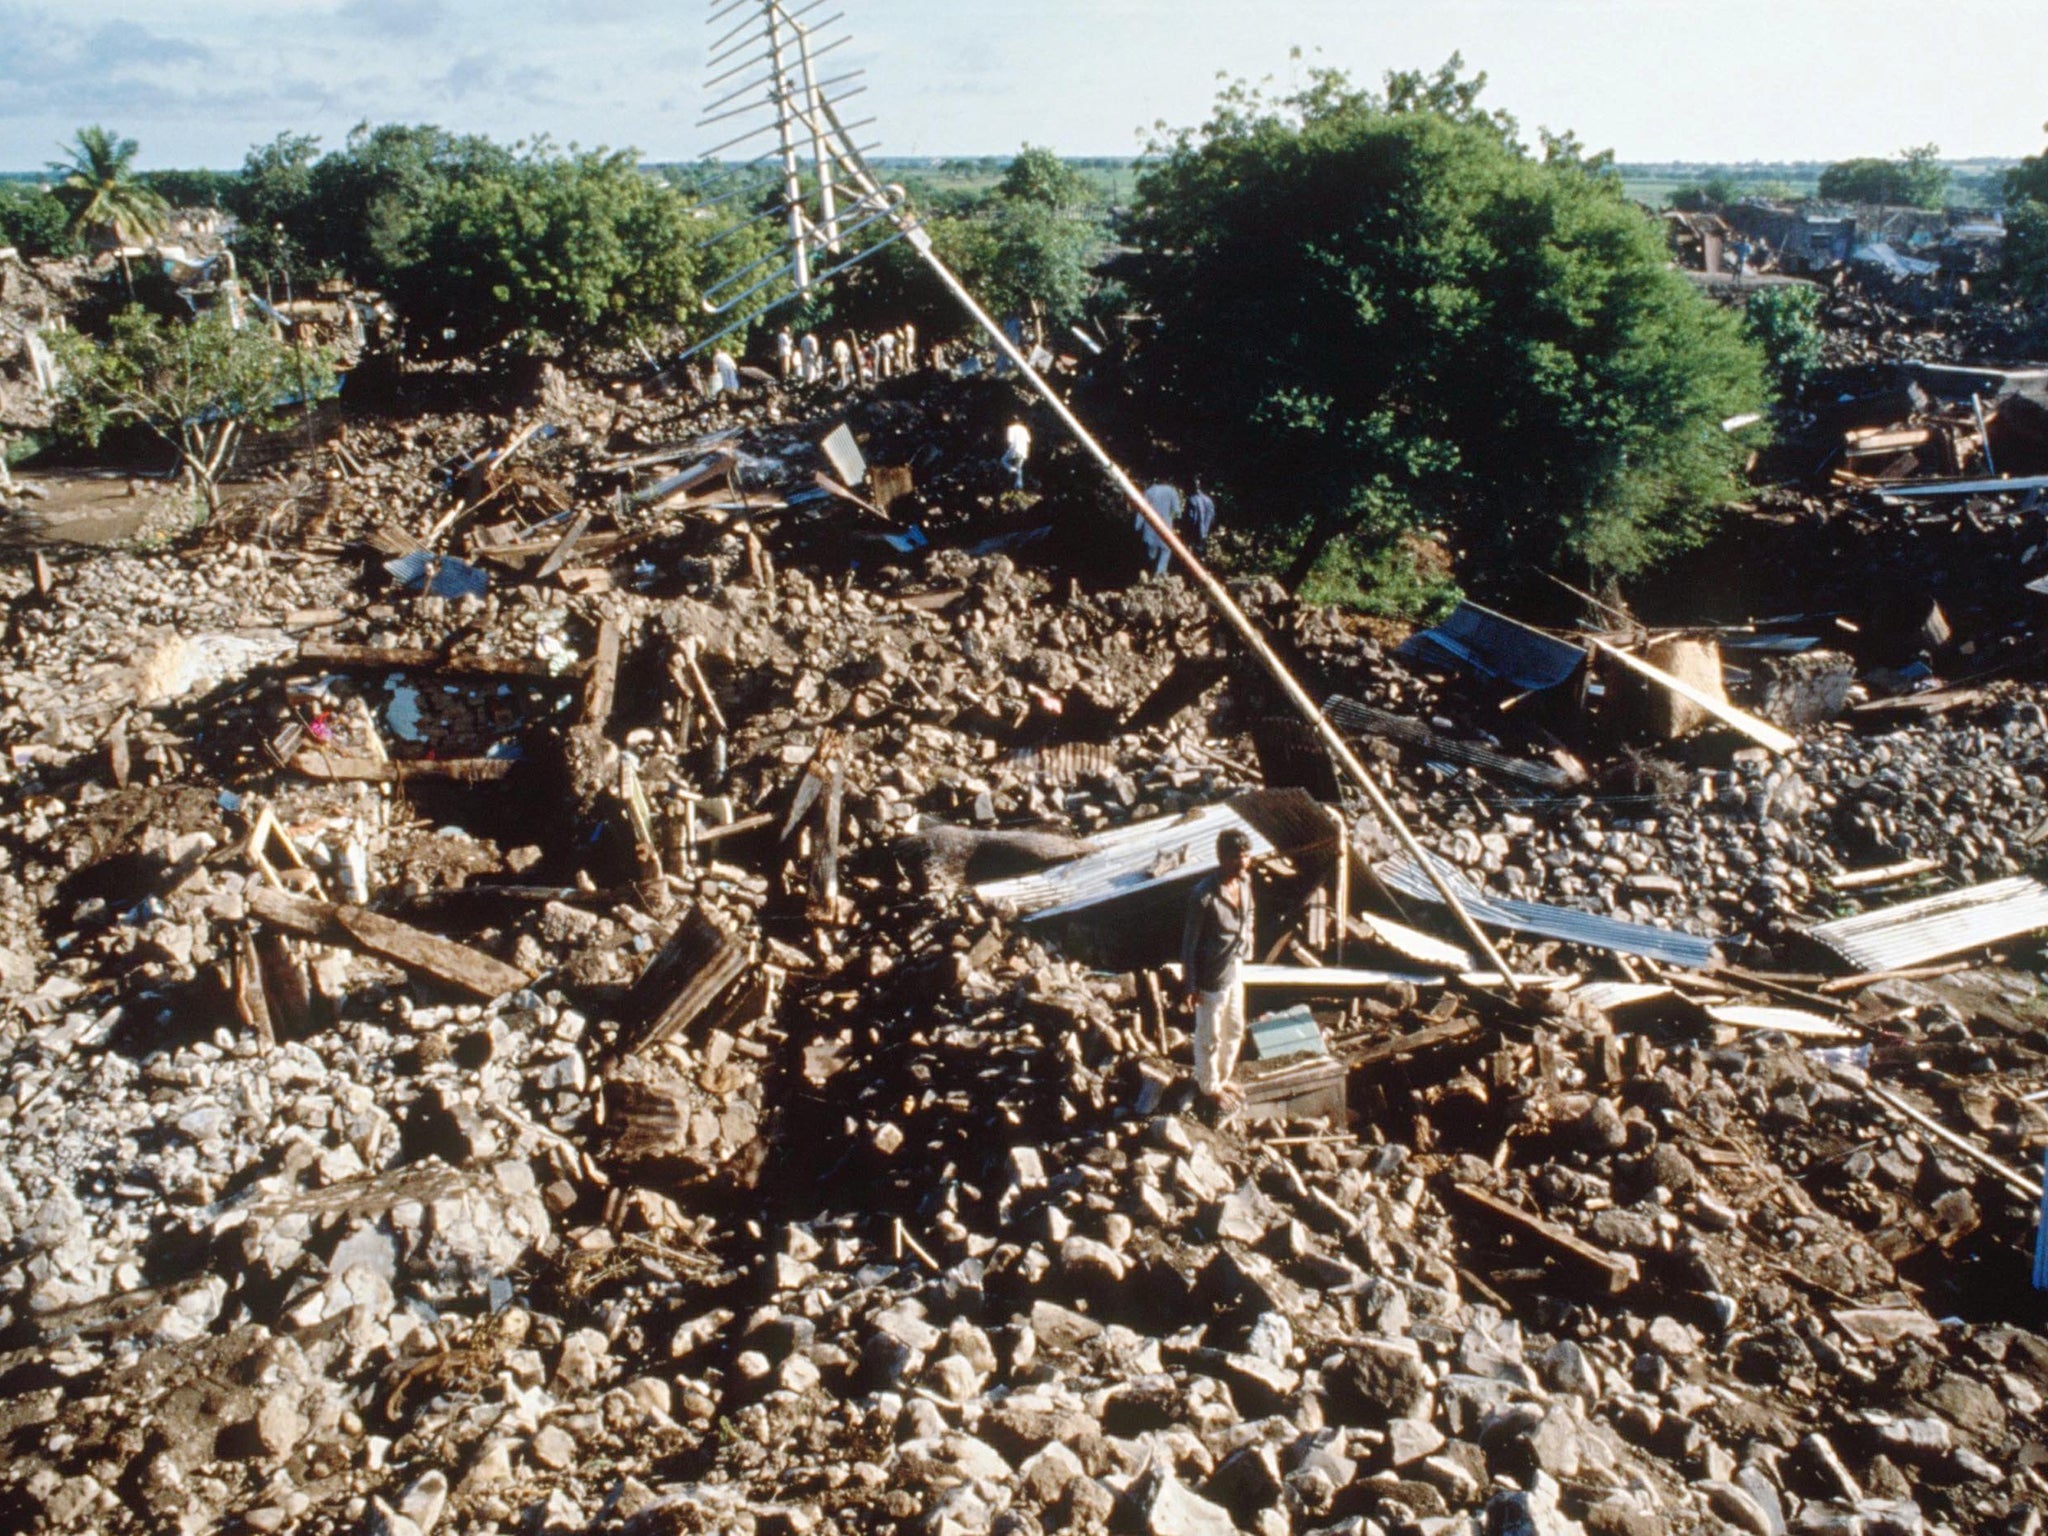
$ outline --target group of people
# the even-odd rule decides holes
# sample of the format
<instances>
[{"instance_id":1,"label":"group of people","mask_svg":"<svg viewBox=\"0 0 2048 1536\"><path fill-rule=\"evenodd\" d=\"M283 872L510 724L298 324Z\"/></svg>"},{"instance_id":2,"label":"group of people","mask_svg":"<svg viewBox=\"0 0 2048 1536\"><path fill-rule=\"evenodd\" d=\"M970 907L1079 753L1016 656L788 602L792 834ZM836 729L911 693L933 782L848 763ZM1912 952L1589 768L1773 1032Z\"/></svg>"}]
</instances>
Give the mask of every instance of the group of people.
<instances>
[{"instance_id":1,"label":"group of people","mask_svg":"<svg viewBox=\"0 0 2048 1536\"><path fill-rule=\"evenodd\" d=\"M864 339L856 333L834 338L827 349L814 332L805 332L799 339L785 326L776 335L779 374L785 382L822 383L829 379L840 389L908 374L918 369L916 326L906 323Z\"/></svg>"},{"instance_id":2,"label":"group of people","mask_svg":"<svg viewBox=\"0 0 2048 1536\"><path fill-rule=\"evenodd\" d=\"M1203 550L1215 529L1218 507L1196 478L1192 494L1184 496L1178 487L1161 481L1144 490L1144 499L1161 523L1178 532L1185 518L1185 539L1198 554ZM1005 429L1003 453L999 461L1002 472L1011 478L1014 489L1024 489L1026 465L1032 451L1032 435L1027 424L1013 420ZM1144 542L1147 557L1155 574L1164 575L1171 565L1171 551L1153 521L1141 513L1134 513L1134 525Z\"/></svg>"}]
</instances>

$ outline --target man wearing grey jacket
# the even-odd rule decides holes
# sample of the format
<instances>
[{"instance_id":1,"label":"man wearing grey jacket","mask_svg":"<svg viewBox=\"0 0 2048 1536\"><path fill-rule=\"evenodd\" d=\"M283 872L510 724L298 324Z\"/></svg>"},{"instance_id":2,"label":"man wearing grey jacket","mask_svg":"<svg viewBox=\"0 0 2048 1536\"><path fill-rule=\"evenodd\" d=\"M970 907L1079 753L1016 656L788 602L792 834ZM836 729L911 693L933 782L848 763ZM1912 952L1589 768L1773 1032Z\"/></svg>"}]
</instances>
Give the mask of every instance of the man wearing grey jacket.
<instances>
[{"instance_id":1,"label":"man wearing grey jacket","mask_svg":"<svg viewBox=\"0 0 2048 1536\"><path fill-rule=\"evenodd\" d=\"M1217 838L1218 871L1200 882L1192 893L1185 920L1181 955L1184 995L1195 1007L1194 1068L1196 1087L1204 1099L1229 1112L1242 1105L1242 1095L1232 1082L1245 1031L1241 967L1251 956L1254 921L1250 872L1250 839L1241 829L1227 828Z\"/></svg>"}]
</instances>

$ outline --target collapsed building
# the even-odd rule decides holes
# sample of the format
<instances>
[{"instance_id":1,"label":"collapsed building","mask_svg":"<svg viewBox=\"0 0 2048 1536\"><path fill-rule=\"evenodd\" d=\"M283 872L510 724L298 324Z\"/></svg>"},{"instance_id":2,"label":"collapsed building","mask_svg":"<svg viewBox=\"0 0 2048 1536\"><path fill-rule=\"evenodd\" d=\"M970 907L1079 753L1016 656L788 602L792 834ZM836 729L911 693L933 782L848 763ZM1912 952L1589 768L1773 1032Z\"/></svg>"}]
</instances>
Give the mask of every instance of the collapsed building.
<instances>
[{"instance_id":1,"label":"collapsed building","mask_svg":"<svg viewBox=\"0 0 2048 1536\"><path fill-rule=\"evenodd\" d=\"M2038 1003L2048 714L2040 697L2033 491L1978 460L2020 454L2029 375L1877 377L1855 421L1816 421L1804 487L1763 496L1661 623L1599 605L1541 627L1474 604L1405 637L1244 581L1231 594L1380 782L1422 857L1394 838L1213 609L1180 576L1135 578L1137 546L1076 453L1050 454L1020 493L995 458L1020 398L988 370L697 397L673 376L552 377L494 417L356 404L316 443L287 445L204 538L173 550L38 548L9 570L0 931L7 1083L0 1095L0 1361L10 1523L45 1530L1218 1532L2038 1531L2048 1347L2028 1279L2048 1136L2048 1032ZM1188 1019L1171 1004L1179 910L1225 826L1245 830L1262 862L1246 1121L1217 1128L1191 1113ZM1492 971L1446 895L1507 962Z\"/></svg>"}]
</instances>

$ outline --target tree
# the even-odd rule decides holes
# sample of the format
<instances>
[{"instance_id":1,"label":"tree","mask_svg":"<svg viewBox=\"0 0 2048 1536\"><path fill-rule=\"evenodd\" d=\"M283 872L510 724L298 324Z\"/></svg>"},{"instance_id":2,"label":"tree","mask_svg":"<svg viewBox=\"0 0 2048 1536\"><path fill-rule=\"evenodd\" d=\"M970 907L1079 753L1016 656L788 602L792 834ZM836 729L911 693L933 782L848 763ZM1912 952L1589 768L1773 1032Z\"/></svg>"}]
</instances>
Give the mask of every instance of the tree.
<instances>
[{"instance_id":1,"label":"tree","mask_svg":"<svg viewBox=\"0 0 2048 1536\"><path fill-rule=\"evenodd\" d=\"M1820 290L1809 285L1787 283L1760 288L1751 295L1745 307L1745 321L1750 334L1765 353L1779 386L1781 397L1790 401L1819 370L1823 361L1822 332L1819 324Z\"/></svg>"},{"instance_id":2,"label":"tree","mask_svg":"<svg viewBox=\"0 0 2048 1536\"><path fill-rule=\"evenodd\" d=\"M440 183L418 207L388 207L370 231L375 260L400 311L430 338L451 330L466 348L510 343L527 350L602 345L650 335L682 323L697 304L698 245L720 228L691 220L684 200L666 182L641 174L632 151L559 154L543 143L488 168Z\"/></svg>"},{"instance_id":3,"label":"tree","mask_svg":"<svg viewBox=\"0 0 2048 1536\"><path fill-rule=\"evenodd\" d=\"M1478 106L1476 82L1456 80L1454 66L1433 76L1390 75L1385 94L1362 92L1342 76L1319 72L1305 92L1274 103L1243 86L1226 89L1208 125L1175 135L1140 183L1131 233L1142 255L1131 287L1159 323L1140 365L1191 441L1228 474L1268 550L1298 583L1342 540L1365 555L1420 533L1439 533L1496 571L1567 561L1625 574L1702 538L1715 510L1736 496L1743 453L1718 422L1763 403L1762 359L1736 320L1668 268L1661 236L1611 179L1573 164L1539 162L1517 143L1512 123Z\"/></svg>"},{"instance_id":4,"label":"tree","mask_svg":"<svg viewBox=\"0 0 2048 1536\"><path fill-rule=\"evenodd\" d=\"M1819 197L1828 201L1863 205L1937 208L1943 204L1951 173L1939 163L1939 147L1930 144L1903 151L1897 160L1866 157L1835 162L1822 171L1818 186Z\"/></svg>"},{"instance_id":5,"label":"tree","mask_svg":"<svg viewBox=\"0 0 2048 1536\"><path fill-rule=\"evenodd\" d=\"M276 138L249 151L231 194L230 207L239 225L233 240L244 274L261 280L289 271L319 221L313 206L312 170L318 155L318 138L281 132Z\"/></svg>"},{"instance_id":6,"label":"tree","mask_svg":"<svg viewBox=\"0 0 2048 1536\"><path fill-rule=\"evenodd\" d=\"M219 480L229 469L245 431L275 425L287 405L323 394L333 385L333 357L323 349L290 347L260 325L236 330L222 311L212 310L191 321L165 320L135 306L116 316L104 344L71 332L57 337L65 382L59 410L60 427L96 447L108 431L128 422L143 427L172 448L204 498L209 517L219 511Z\"/></svg>"},{"instance_id":7,"label":"tree","mask_svg":"<svg viewBox=\"0 0 2048 1536\"><path fill-rule=\"evenodd\" d=\"M1686 212L1717 211L1730 205L1738 199L1739 193L1734 181L1724 173L1716 172L1701 183L1679 187L1673 192L1671 201L1674 208Z\"/></svg>"},{"instance_id":8,"label":"tree","mask_svg":"<svg viewBox=\"0 0 2048 1536\"><path fill-rule=\"evenodd\" d=\"M15 246L24 256L39 257L68 254L76 247L69 231L69 216L61 202L46 188L32 183L0 182L0 246Z\"/></svg>"},{"instance_id":9,"label":"tree","mask_svg":"<svg viewBox=\"0 0 2048 1536\"><path fill-rule=\"evenodd\" d=\"M142 173L139 178L143 185L156 194L171 208L229 208L240 179L236 173L201 169L193 170L167 170Z\"/></svg>"},{"instance_id":10,"label":"tree","mask_svg":"<svg viewBox=\"0 0 2048 1536\"><path fill-rule=\"evenodd\" d=\"M108 238L117 245L134 244L151 238L164 228L169 211L162 198L136 178L132 165L140 147L134 139L118 139L106 128L96 125L79 129L68 160L51 162L48 169L58 178L54 193L68 211L72 236Z\"/></svg>"},{"instance_id":11,"label":"tree","mask_svg":"<svg viewBox=\"0 0 2048 1536\"><path fill-rule=\"evenodd\" d=\"M2004 187L2007 204L2005 224L2007 231L2003 258L2006 281L2013 291L2029 303L2048 306L2048 149L2022 160L2007 172Z\"/></svg>"},{"instance_id":12,"label":"tree","mask_svg":"<svg viewBox=\"0 0 2048 1536\"><path fill-rule=\"evenodd\" d=\"M1033 203L1062 214L1077 209L1088 200L1090 188L1086 179L1050 149L1027 144L1008 167L995 190L998 196L1009 200Z\"/></svg>"}]
</instances>

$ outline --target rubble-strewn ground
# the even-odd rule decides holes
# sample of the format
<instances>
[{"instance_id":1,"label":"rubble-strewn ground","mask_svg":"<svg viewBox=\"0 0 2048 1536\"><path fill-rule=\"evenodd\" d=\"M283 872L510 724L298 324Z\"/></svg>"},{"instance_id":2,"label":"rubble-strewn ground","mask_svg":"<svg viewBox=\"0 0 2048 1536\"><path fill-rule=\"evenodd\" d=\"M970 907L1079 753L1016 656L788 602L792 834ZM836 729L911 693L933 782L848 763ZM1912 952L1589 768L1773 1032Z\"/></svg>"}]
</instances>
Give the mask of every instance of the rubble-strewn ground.
<instances>
[{"instance_id":1,"label":"rubble-strewn ground","mask_svg":"<svg viewBox=\"0 0 2048 1536\"><path fill-rule=\"evenodd\" d=\"M9 569L0 866L0 1398L5 1524L52 1531L1213 1532L1558 1533L2039 1531L2048 1346L2029 1279L2033 1201L1878 1100L1875 1083L2027 1173L2048 1145L2048 1029L2032 942L1849 987L1801 931L1819 919L2035 869L2047 826L2048 730L2028 581L2048 562L2027 514L1990 497L1931 516L1839 497L1768 496L1652 616L1725 625L1794 596L1879 709L1801 724L1802 750L1779 760L1725 732L1670 742L1632 730L1625 693L1514 702L1395 658L1378 630L1247 582L1238 590L1310 684L1574 777L1548 793L1384 741L1368 744L1427 843L1489 891L1714 936L1727 968L1693 975L1601 951L1502 937L1518 969L1678 989L1637 1008L1412 984L1317 1000L1326 1036L1350 1063L1348 1120L1206 1124L1186 1089L1187 1018L1152 1014L1144 974L1090 968L1088 947L976 900L992 860L1071 853L1091 833L1328 773L1302 767L1277 698L1179 578L1137 580L1129 521L1047 431L1022 494L994 466L1010 386L930 375L707 407L655 384L546 377L532 399L461 373L421 377L279 447L214 530L173 548L51 549L49 591ZM815 491L815 440L843 417L872 465L909 465L915 488L882 515ZM490 573L485 596L408 593L383 562L435 539ZM1717 1024L1703 1003L1793 1006L1836 1024L1840 1041ZM1260 946L1276 945L1313 867L1275 870ZM1352 806L1359 903L1390 912L1363 872L1384 840ZM537 524L519 571L469 541ZM1925 859L1906 883L1843 891L1845 873ZM462 946L424 957L376 916ZM1347 961L1413 971L1414 962L1354 939ZM466 461L549 423L485 474ZM707 480L630 499L708 457ZM1933 601L1952 633L1916 643L1911 632Z\"/></svg>"}]
</instances>

